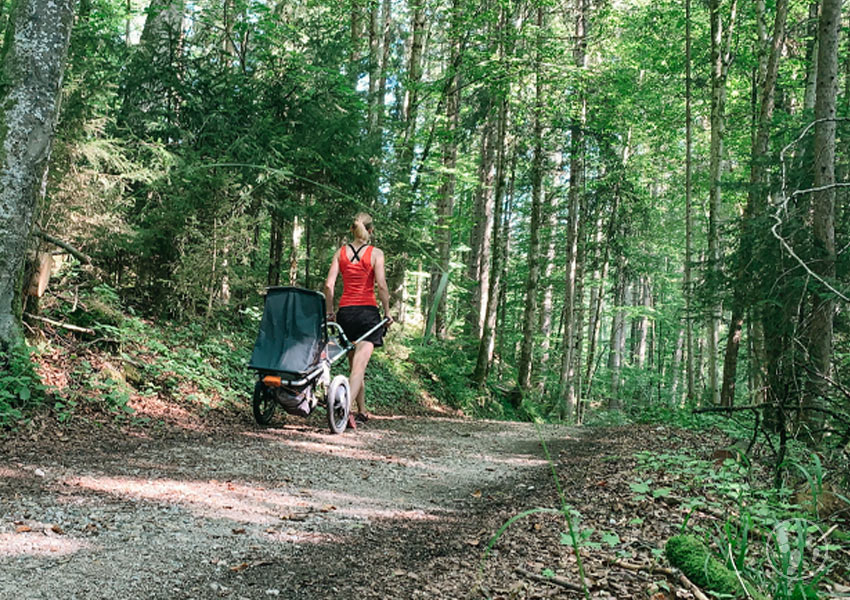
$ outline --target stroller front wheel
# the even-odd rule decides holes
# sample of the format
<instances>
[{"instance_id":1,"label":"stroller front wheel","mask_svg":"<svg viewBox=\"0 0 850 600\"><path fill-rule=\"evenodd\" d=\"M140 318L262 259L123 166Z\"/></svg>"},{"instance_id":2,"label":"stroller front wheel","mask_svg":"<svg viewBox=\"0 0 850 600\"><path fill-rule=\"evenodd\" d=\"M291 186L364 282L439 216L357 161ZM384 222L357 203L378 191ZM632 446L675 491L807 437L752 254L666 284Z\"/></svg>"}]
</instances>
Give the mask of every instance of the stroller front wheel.
<instances>
[{"instance_id":1,"label":"stroller front wheel","mask_svg":"<svg viewBox=\"0 0 850 600\"><path fill-rule=\"evenodd\" d=\"M255 421L260 425L269 425L275 411L275 402L273 390L265 385L262 381L257 381L255 385L252 404Z\"/></svg>"},{"instance_id":2,"label":"stroller front wheel","mask_svg":"<svg viewBox=\"0 0 850 600\"><path fill-rule=\"evenodd\" d=\"M345 375L337 375L333 379L328 389L326 399L328 419L329 426L332 433L341 433L346 429L350 408L350 391L348 379Z\"/></svg>"}]
</instances>

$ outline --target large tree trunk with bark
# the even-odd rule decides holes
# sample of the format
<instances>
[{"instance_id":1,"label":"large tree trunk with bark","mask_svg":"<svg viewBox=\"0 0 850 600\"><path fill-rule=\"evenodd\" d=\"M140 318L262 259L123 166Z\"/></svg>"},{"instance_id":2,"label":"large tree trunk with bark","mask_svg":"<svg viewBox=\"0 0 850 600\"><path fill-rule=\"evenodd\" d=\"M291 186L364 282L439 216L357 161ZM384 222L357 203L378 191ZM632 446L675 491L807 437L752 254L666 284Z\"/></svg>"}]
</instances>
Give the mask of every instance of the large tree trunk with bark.
<instances>
[{"instance_id":1,"label":"large tree trunk with bark","mask_svg":"<svg viewBox=\"0 0 850 600\"><path fill-rule=\"evenodd\" d=\"M813 270L820 278L812 295L811 324L809 339L809 354L811 358L811 382L804 399L804 409L814 409L821 407L824 398L828 396L832 366L833 322L835 303L833 291L824 285L835 277L836 250L835 245L835 166L836 102L838 86L838 45L841 11L841 0L822 0L819 25L817 86L815 105L814 162L814 191L812 199ZM803 414L812 431L820 431L824 413L808 410Z\"/></svg>"},{"instance_id":2,"label":"large tree trunk with bark","mask_svg":"<svg viewBox=\"0 0 850 600\"><path fill-rule=\"evenodd\" d=\"M692 275L693 226L692 193L692 156L693 134L691 89L692 85L691 70L691 0L685 0L685 16L686 38L685 42L686 58L685 105L686 148L685 165L685 190L686 232L684 265L683 288L685 307L685 340L686 364L685 368L686 388L686 399L693 402L695 389L695 378L692 301L693 294Z\"/></svg>"},{"instance_id":3,"label":"large tree trunk with bark","mask_svg":"<svg viewBox=\"0 0 850 600\"><path fill-rule=\"evenodd\" d=\"M488 117L482 129L478 181L474 201L474 222L471 234L470 245L471 250L467 267L467 277L473 286L471 303L467 312L467 323L469 331L476 339L480 340L486 315L487 299L489 290L492 230L494 215L494 182L496 174L496 134L495 119Z\"/></svg>"},{"instance_id":4,"label":"large tree trunk with bark","mask_svg":"<svg viewBox=\"0 0 850 600\"><path fill-rule=\"evenodd\" d=\"M402 133L400 137L398 149L398 162L395 175L396 187L400 190L393 202L393 206L398 208L400 217L406 218L411 214L413 201L410 185L413 174L414 142L419 103L419 88L423 74L422 63L426 34L425 0L420 0L412 7L411 44L406 76L404 80L404 98L401 109ZM405 306L403 302L406 268L409 258L408 253L402 250L391 257L387 267L388 284L390 289L392 311L402 324L405 319ZM417 286L421 286L421 277L417 282Z\"/></svg>"},{"instance_id":5,"label":"large tree trunk with bark","mask_svg":"<svg viewBox=\"0 0 850 600\"><path fill-rule=\"evenodd\" d=\"M767 179L767 160L769 148L769 135L773 112L779 60L784 42L788 0L777 0L776 10L772 41L766 63L760 94L760 107L751 155L751 172L749 193L740 235L740 245L735 288L733 292L732 313L725 352L720 404L729 407L734 403L738 356L743 327L743 316L747 304L746 299L752 283L748 272L753 253L754 234L751 223L754 218L762 218L767 205L768 184Z\"/></svg>"},{"instance_id":6,"label":"large tree trunk with bark","mask_svg":"<svg viewBox=\"0 0 850 600\"><path fill-rule=\"evenodd\" d=\"M611 379L610 392L607 405L608 409L620 409L622 405L619 397L621 370L625 348L626 333L625 328L625 306L628 300L627 295L628 286L626 270L627 266L625 258L620 254L617 266L617 281L613 293L613 302L614 312L612 318L609 347L608 364Z\"/></svg>"},{"instance_id":7,"label":"large tree trunk with bark","mask_svg":"<svg viewBox=\"0 0 850 600\"><path fill-rule=\"evenodd\" d=\"M380 16L381 0L370 0L369 5L369 76L368 99L368 129L370 136L375 136L378 122L378 106L379 102L378 93L381 66L380 61L381 39Z\"/></svg>"},{"instance_id":8,"label":"large tree trunk with bark","mask_svg":"<svg viewBox=\"0 0 850 600\"><path fill-rule=\"evenodd\" d=\"M437 312L429 321L433 323L432 330L426 333L443 337L447 329L445 288L437 299L440 289L440 279L449 273L451 249L451 222L453 215L457 157L457 133L459 121L460 86L459 81L460 39L460 6L458 0L454 1L452 9L452 24L449 32L451 43L444 97L446 125L442 147L442 174L437 211L436 233L438 256L438 263L431 272L430 306Z\"/></svg>"},{"instance_id":9,"label":"large tree trunk with bark","mask_svg":"<svg viewBox=\"0 0 850 600\"><path fill-rule=\"evenodd\" d=\"M725 115L726 85L729 65L731 60L731 45L736 19L737 0L732 0L724 40L724 24L720 0L710 0L709 7L711 30L711 59L712 69L711 86L712 90L709 177L708 267L707 280L711 289L719 289L721 281L720 264L720 242L719 225L722 210L721 191L723 144L725 133ZM707 345L709 378L708 385L710 403L717 404L720 400L720 387L718 383L718 369L717 364L720 320L722 308L719 299L712 299L709 304L709 311L707 326Z\"/></svg>"},{"instance_id":10,"label":"large tree trunk with bark","mask_svg":"<svg viewBox=\"0 0 850 600\"><path fill-rule=\"evenodd\" d=\"M542 116L543 110L542 57L540 48L543 25L543 7L537 7L537 26L538 36L535 63L535 99L533 119L533 135L534 145L531 172L532 190L530 224L530 235L528 255L528 273L526 281L525 305L523 317L523 330L518 371L518 385L521 392L526 392L531 388L532 364L532 355L534 346L540 267L540 230L543 183L544 157Z\"/></svg>"},{"instance_id":11,"label":"large tree trunk with bark","mask_svg":"<svg viewBox=\"0 0 850 600\"><path fill-rule=\"evenodd\" d=\"M559 412L570 419L574 413L576 402L575 354L576 336L581 334L576 325L576 304L582 300L576 296L578 271L579 215L584 184L584 128L586 120L587 102L583 92L579 92L578 109L574 125L570 128L571 152L567 242L568 247L564 318L563 352L559 385ZM581 71L585 69L587 61L586 50L586 39L588 0L576 0L576 20L575 33L576 45L573 52L574 65Z\"/></svg>"},{"instance_id":12,"label":"large tree trunk with bark","mask_svg":"<svg viewBox=\"0 0 850 600\"><path fill-rule=\"evenodd\" d=\"M45 193L46 179L59 108L59 99L73 19L73 2L69 0L18 0L10 16L3 72L7 92L3 100L2 127L3 137L0 158L0 283L0 351L6 350L21 338L20 321L22 305L22 274L30 234L37 206Z\"/></svg>"},{"instance_id":13,"label":"large tree trunk with bark","mask_svg":"<svg viewBox=\"0 0 850 600\"><path fill-rule=\"evenodd\" d=\"M557 224L557 210L555 204L555 195L551 193L544 194L545 204L544 212L546 216L547 225L545 231L545 235L548 240L542 279L544 286L540 310L539 326L541 338L539 372L547 374L550 358L550 352L552 333L552 322L554 291L552 277L555 267L556 251L558 238L556 234ZM541 377L538 387L542 392L546 379Z\"/></svg>"},{"instance_id":14,"label":"large tree trunk with bark","mask_svg":"<svg viewBox=\"0 0 850 600\"><path fill-rule=\"evenodd\" d=\"M500 102L497 126L497 165L494 216L492 239L492 257L486 315L484 321L484 326L479 345L475 370L472 378L479 386L484 384L488 376L494 349L496 319L501 281L502 265L506 257L502 254L506 249L502 228L506 182L507 159L506 136L508 116L508 100L505 96Z\"/></svg>"}]
</instances>

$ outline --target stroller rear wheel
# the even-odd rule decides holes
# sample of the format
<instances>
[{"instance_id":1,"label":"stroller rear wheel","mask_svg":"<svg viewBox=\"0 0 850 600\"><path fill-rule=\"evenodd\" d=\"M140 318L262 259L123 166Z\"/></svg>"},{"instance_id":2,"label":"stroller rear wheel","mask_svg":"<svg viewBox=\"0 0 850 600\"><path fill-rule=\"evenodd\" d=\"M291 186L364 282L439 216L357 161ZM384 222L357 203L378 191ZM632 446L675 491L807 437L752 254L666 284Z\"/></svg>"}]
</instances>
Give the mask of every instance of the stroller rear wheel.
<instances>
[{"instance_id":1,"label":"stroller rear wheel","mask_svg":"<svg viewBox=\"0 0 850 600\"><path fill-rule=\"evenodd\" d=\"M326 400L329 427L333 433L342 433L346 429L350 408L350 391L348 379L345 375L337 375L333 379L328 389Z\"/></svg>"},{"instance_id":2,"label":"stroller rear wheel","mask_svg":"<svg viewBox=\"0 0 850 600\"><path fill-rule=\"evenodd\" d=\"M273 390L267 386L261 381L257 381L255 385L253 396L253 414L257 423L261 425L267 425L270 423L274 413L276 404Z\"/></svg>"}]
</instances>

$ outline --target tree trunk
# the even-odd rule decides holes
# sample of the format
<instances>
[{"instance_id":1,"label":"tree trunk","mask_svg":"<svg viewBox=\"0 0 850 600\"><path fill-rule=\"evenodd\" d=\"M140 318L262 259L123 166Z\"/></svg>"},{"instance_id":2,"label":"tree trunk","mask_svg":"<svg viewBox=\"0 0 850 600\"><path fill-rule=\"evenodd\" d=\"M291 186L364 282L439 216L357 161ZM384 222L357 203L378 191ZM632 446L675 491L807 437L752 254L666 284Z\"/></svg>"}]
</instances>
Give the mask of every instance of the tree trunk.
<instances>
[{"instance_id":1,"label":"tree trunk","mask_svg":"<svg viewBox=\"0 0 850 600\"><path fill-rule=\"evenodd\" d=\"M363 16L364 0L351 0L350 27L350 45L349 68L348 77L353 88L357 88L357 83L360 77L360 66L362 46L361 41L363 34Z\"/></svg>"},{"instance_id":2,"label":"tree trunk","mask_svg":"<svg viewBox=\"0 0 850 600\"><path fill-rule=\"evenodd\" d=\"M732 0L725 41L724 37L724 25L721 11L720 0L710 0L709 5L711 29L711 49L712 79L710 153L709 172L708 280L710 289L719 289L721 283L719 222L721 218L722 205L720 184L722 175L723 143L725 135L725 113L726 85L728 70L731 59L731 43L735 25L737 0ZM711 299L709 308L710 312L707 325L707 345L709 380L709 398L712 404L718 404L720 400L720 390L717 365L719 326L722 308L718 299Z\"/></svg>"},{"instance_id":3,"label":"tree trunk","mask_svg":"<svg viewBox=\"0 0 850 600\"><path fill-rule=\"evenodd\" d=\"M841 0L822 0L818 39L818 64L815 109L814 158L814 191L812 199L813 270L821 279L812 295L811 322L809 341L809 353L812 364L810 385L804 400L804 409L819 408L829 391L829 379L832 373L833 320L835 304L833 291L820 284L830 282L835 276L836 251L835 246L835 166L836 102L838 86L838 45L841 15ZM808 411L803 415L811 429L815 431L822 429L823 413Z\"/></svg>"},{"instance_id":4,"label":"tree trunk","mask_svg":"<svg viewBox=\"0 0 850 600\"><path fill-rule=\"evenodd\" d=\"M395 178L396 184L400 192L394 203L399 209L400 216L405 218L412 213L413 200L410 185L413 172L414 143L419 101L419 87L422 76L422 57L424 51L426 28L425 0L418 0L412 8L411 37L411 47L406 76L404 80L404 99L401 109L402 132L398 150L399 155ZM391 305L400 322L404 323L404 306L402 299L405 282L406 265L409 259L408 252L402 251L390 258L387 268L388 284L391 296ZM417 286L421 286L421 277L417 282Z\"/></svg>"},{"instance_id":5,"label":"tree trunk","mask_svg":"<svg viewBox=\"0 0 850 600\"><path fill-rule=\"evenodd\" d=\"M467 315L467 321L470 332L477 340L481 339L486 311L489 287L491 252L491 233L493 228L494 208L494 181L496 174L496 155L494 150L496 145L496 130L492 118L488 118L482 130L478 183L475 194L474 209L474 221L470 243L471 252L467 270L468 280L473 282L472 299Z\"/></svg>"},{"instance_id":6,"label":"tree trunk","mask_svg":"<svg viewBox=\"0 0 850 600\"><path fill-rule=\"evenodd\" d=\"M504 349L504 340L507 328L505 324L508 306L507 297L508 288L507 281L507 261L511 248L510 225L512 216L515 188L515 179L517 156L515 150L512 155L508 188L505 198L500 238L501 246L499 253L502 258L499 279L501 283L498 288L497 317L493 322L498 336L498 363L499 367L497 373L498 381L502 380L503 369L506 362L515 363L515 351L511 357L506 356ZM495 358L491 352L490 362ZM512 396L515 403L518 396Z\"/></svg>"},{"instance_id":7,"label":"tree trunk","mask_svg":"<svg viewBox=\"0 0 850 600\"><path fill-rule=\"evenodd\" d=\"M570 176L567 241L568 249L565 300L563 351L559 388L559 410L563 416L571 417L574 413L576 401L576 386L573 376L575 337L581 333L576 328L575 318L578 263L579 221L580 199L584 184L584 128L586 120L587 102L583 92L579 92L577 122L570 128L571 138ZM588 0L576 0L575 48L573 54L574 64L582 73L586 66L586 25Z\"/></svg>"},{"instance_id":8,"label":"tree trunk","mask_svg":"<svg viewBox=\"0 0 850 600\"><path fill-rule=\"evenodd\" d=\"M595 299L592 293L590 305L591 317L589 327L589 346L585 376L585 388L589 397L592 386L596 356L596 347L602 320L602 307L604 303L605 284L607 280L610 261L610 249L614 241L614 234L616 230L617 214L619 203L619 189L614 194L613 204L607 230L607 240L602 238L602 229L598 226L597 235L597 245L604 245L602 252L602 265L599 271L598 287L594 287Z\"/></svg>"},{"instance_id":9,"label":"tree trunk","mask_svg":"<svg viewBox=\"0 0 850 600\"><path fill-rule=\"evenodd\" d=\"M691 68L691 0L685 0L686 53L685 111L686 143L685 172L686 234L683 285L683 290L685 306L686 352L686 398L691 403L695 397L694 354L693 331L692 298L693 293L692 274L693 226L692 191L692 98L691 89L692 85Z\"/></svg>"},{"instance_id":10,"label":"tree trunk","mask_svg":"<svg viewBox=\"0 0 850 600\"><path fill-rule=\"evenodd\" d=\"M503 241L502 222L504 213L506 168L506 134L508 115L508 100L506 96L501 98L497 126L497 167L493 232L492 237L492 262L488 294L487 309L483 333L480 341L473 379L478 386L483 385L488 375L493 355L495 335L495 319L498 306L499 292L501 283L502 261L506 259L502 254L506 246Z\"/></svg>"},{"instance_id":11,"label":"tree trunk","mask_svg":"<svg viewBox=\"0 0 850 600\"><path fill-rule=\"evenodd\" d=\"M173 58L177 53L181 39L184 14L184 0L152 0L149 5L143 30L140 39L140 45L148 51L152 56Z\"/></svg>"},{"instance_id":12,"label":"tree trunk","mask_svg":"<svg viewBox=\"0 0 850 600\"><path fill-rule=\"evenodd\" d=\"M545 212L547 216L547 226L545 232L548 240L543 277L544 289L541 307L539 324L541 339L541 354L539 366L539 372L547 374L550 357L550 350L552 335L552 320L554 291L552 277L555 267L557 237L556 233L558 218L555 202L555 197L553 193L544 194L545 204ZM539 387L542 393L546 378L540 379Z\"/></svg>"},{"instance_id":13,"label":"tree trunk","mask_svg":"<svg viewBox=\"0 0 850 600\"><path fill-rule=\"evenodd\" d=\"M683 354L684 344L686 333L684 328L680 328L671 365L671 375L672 377L670 399L673 406L679 406L678 398L681 375L681 365Z\"/></svg>"},{"instance_id":14,"label":"tree trunk","mask_svg":"<svg viewBox=\"0 0 850 600\"><path fill-rule=\"evenodd\" d=\"M635 365L639 370L645 367L647 355L647 343L649 331L649 319L648 312L651 308L651 285L647 277L642 277L639 284L640 296L640 301L643 308L643 313L638 320L638 331L636 344L635 361Z\"/></svg>"},{"instance_id":15,"label":"tree trunk","mask_svg":"<svg viewBox=\"0 0 850 600\"><path fill-rule=\"evenodd\" d=\"M379 98L378 93L380 74L380 53L381 45L380 18L381 0L369 0L369 76L368 99L368 129L370 136L376 135L377 131Z\"/></svg>"},{"instance_id":16,"label":"tree trunk","mask_svg":"<svg viewBox=\"0 0 850 600\"><path fill-rule=\"evenodd\" d=\"M46 191L46 179L59 107L60 92L73 21L73 3L69 0L17 0L10 15L3 67L5 93L2 115L2 142L0 180L0 273L0 351L5 351L21 338L20 321L22 306L22 276L28 242L36 210Z\"/></svg>"},{"instance_id":17,"label":"tree trunk","mask_svg":"<svg viewBox=\"0 0 850 600\"><path fill-rule=\"evenodd\" d=\"M293 286L297 285L298 259L298 254L303 233L303 227L300 219L296 215L293 219L290 239L289 260L288 285Z\"/></svg>"},{"instance_id":18,"label":"tree trunk","mask_svg":"<svg viewBox=\"0 0 850 600\"><path fill-rule=\"evenodd\" d=\"M538 40L535 61L535 101L533 118L533 156L531 168L531 177L532 191L531 196L530 237L528 251L528 272L525 289L525 302L520 356L518 370L518 388L524 393L530 389L532 373L532 355L534 346L540 266L540 237L541 211L543 188L543 160L544 156L542 116L543 108L543 98L541 40L543 25L543 8L538 5L536 20Z\"/></svg>"},{"instance_id":19,"label":"tree trunk","mask_svg":"<svg viewBox=\"0 0 850 600\"><path fill-rule=\"evenodd\" d=\"M584 221L580 220L578 236L580 241L578 247L576 274L576 284L574 316L575 323L574 330L574 344L572 352L572 364L570 368L569 379L574 400L574 419L577 424L581 424L583 411L582 398L582 363L584 344L584 324L586 309L584 301L585 293L585 254L587 247L587 242Z\"/></svg>"},{"instance_id":20,"label":"tree trunk","mask_svg":"<svg viewBox=\"0 0 850 600\"><path fill-rule=\"evenodd\" d=\"M808 66L806 74L806 84L803 107L804 111L813 111L815 106L818 65L819 56L818 45L818 16L820 3L816 0L809 4L809 11L808 15L809 19L808 34L809 39L806 49L806 63Z\"/></svg>"},{"instance_id":21,"label":"tree trunk","mask_svg":"<svg viewBox=\"0 0 850 600\"><path fill-rule=\"evenodd\" d=\"M611 379L610 394L607 405L608 409L616 410L621 408L621 402L619 397L622 360L625 349L625 305L627 301L627 293L628 285L626 277L626 259L620 254L617 269L617 281L613 295L613 311L609 347L608 366Z\"/></svg>"},{"instance_id":22,"label":"tree trunk","mask_svg":"<svg viewBox=\"0 0 850 600\"><path fill-rule=\"evenodd\" d=\"M789 0L777 0L773 35L761 87L759 113L751 155L751 172L749 192L740 234L740 245L735 287L733 292L732 313L725 353L720 405L732 406L734 402L738 355L743 325L743 316L751 286L750 265L753 253L753 243L752 220L762 218L766 209L768 189L766 160L768 159L770 127L774 108L775 88L778 72L778 66L785 37L785 26Z\"/></svg>"},{"instance_id":23,"label":"tree trunk","mask_svg":"<svg viewBox=\"0 0 850 600\"><path fill-rule=\"evenodd\" d=\"M389 68L389 64L391 41L392 9L390 0L383 0L382 13L383 18L382 23L381 56L379 71L379 77L377 95L377 130L380 136L383 130L385 117L385 101L387 86L387 75Z\"/></svg>"},{"instance_id":24,"label":"tree trunk","mask_svg":"<svg viewBox=\"0 0 850 600\"><path fill-rule=\"evenodd\" d=\"M269 260L267 278L267 282L268 286L278 286L280 282L283 248L283 226L282 217L273 211L271 218L270 231Z\"/></svg>"},{"instance_id":25,"label":"tree trunk","mask_svg":"<svg viewBox=\"0 0 850 600\"><path fill-rule=\"evenodd\" d=\"M430 291L431 305L437 299L433 330L425 333L444 337L447 329L446 308L446 290L437 300L438 287L442 275L449 273L451 249L451 223L453 215L457 157L457 143L456 134L458 129L460 92L459 81L460 28L459 0L455 0L452 9L452 23L449 34L451 41L451 46L445 90L446 128L442 149L442 179L439 192L439 200L437 211L436 236L439 262L431 272L431 287Z\"/></svg>"}]
</instances>

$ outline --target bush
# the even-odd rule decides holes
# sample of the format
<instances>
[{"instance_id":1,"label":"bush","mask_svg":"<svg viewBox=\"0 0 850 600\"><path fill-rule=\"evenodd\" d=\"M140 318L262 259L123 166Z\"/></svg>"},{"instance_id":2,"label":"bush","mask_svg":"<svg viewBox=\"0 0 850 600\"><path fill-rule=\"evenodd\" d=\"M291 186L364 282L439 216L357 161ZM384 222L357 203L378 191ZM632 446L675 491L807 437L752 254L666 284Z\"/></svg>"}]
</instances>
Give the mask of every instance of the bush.
<instances>
[{"instance_id":1,"label":"bush","mask_svg":"<svg viewBox=\"0 0 850 600\"><path fill-rule=\"evenodd\" d=\"M0 426L7 427L24 418L25 414L42 403L44 395L44 389L32 363L29 348L22 343L12 347L8 352L0 352Z\"/></svg>"}]
</instances>

